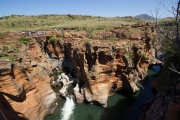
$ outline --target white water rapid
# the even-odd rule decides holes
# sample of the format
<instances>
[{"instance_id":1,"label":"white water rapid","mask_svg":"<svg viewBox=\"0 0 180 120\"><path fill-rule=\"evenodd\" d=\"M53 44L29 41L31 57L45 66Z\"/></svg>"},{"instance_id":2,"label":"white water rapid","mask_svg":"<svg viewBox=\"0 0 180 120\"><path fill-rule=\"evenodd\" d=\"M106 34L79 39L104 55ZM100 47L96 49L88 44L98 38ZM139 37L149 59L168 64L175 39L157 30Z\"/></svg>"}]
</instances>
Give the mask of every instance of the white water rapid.
<instances>
[{"instance_id":1,"label":"white water rapid","mask_svg":"<svg viewBox=\"0 0 180 120\"><path fill-rule=\"evenodd\" d=\"M61 120L69 120L71 117L73 113L73 110L75 106L72 96L68 97L66 97L66 101L63 107L61 112L62 118ZM72 119L71 118L71 120L72 120Z\"/></svg>"}]
</instances>

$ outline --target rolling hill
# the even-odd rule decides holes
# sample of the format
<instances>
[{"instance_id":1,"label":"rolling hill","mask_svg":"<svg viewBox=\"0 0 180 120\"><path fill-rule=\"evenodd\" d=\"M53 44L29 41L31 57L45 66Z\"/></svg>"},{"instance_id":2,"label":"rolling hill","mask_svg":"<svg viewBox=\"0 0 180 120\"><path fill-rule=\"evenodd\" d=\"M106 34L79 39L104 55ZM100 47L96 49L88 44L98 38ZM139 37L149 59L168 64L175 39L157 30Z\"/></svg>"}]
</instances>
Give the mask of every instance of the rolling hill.
<instances>
[{"instance_id":1,"label":"rolling hill","mask_svg":"<svg viewBox=\"0 0 180 120\"><path fill-rule=\"evenodd\" d=\"M154 17L150 16L147 14L140 14L142 15L137 15L133 17L136 18L137 18L141 20L151 20L156 19Z\"/></svg>"}]
</instances>

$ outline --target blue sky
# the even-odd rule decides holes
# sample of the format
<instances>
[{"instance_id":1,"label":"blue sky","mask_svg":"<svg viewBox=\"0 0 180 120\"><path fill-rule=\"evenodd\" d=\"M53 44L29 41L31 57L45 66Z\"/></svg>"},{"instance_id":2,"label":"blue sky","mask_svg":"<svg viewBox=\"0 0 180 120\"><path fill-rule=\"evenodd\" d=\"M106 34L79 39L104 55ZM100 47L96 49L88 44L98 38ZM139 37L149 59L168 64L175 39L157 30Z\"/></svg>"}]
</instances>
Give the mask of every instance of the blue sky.
<instances>
[{"instance_id":1,"label":"blue sky","mask_svg":"<svg viewBox=\"0 0 180 120\"><path fill-rule=\"evenodd\" d=\"M160 1L163 1L165 5L168 9L171 9L172 5L170 0L0 0L0 17L5 16L12 15L10 14L26 15L30 15L51 14L76 14L85 15L102 16L106 17L125 16L133 16L141 14L147 14L151 15L150 10L154 13L156 7ZM161 4L159 8L160 8L159 14L161 17L174 16L166 10ZM172 0L175 3L177 3L177 0Z\"/></svg>"}]
</instances>

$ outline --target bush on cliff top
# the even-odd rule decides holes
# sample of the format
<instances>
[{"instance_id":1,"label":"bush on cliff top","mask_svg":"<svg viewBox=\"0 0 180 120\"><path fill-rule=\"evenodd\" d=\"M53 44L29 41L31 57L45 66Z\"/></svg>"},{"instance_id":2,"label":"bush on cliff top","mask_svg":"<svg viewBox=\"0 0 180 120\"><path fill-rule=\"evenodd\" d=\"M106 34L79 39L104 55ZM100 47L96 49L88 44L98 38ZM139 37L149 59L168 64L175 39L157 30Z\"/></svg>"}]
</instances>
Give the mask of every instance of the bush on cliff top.
<instances>
[{"instance_id":1,"label":"bush on cliff top","mask_svg":"<svg viewBox=\"0 0 180 120\"><path fill-rule=\"evenodd\" d=\"M5 33L0 33L0 38L5 38L6 34L5 36Z\"/></svg>"},{"instance_id":2,"label":"bush on cliff top","mask_svg":"<svg viewBox=\"0 0 180 120\"><path fill-rule=\"evenodd\" d=\"M15 58L16 58L16 54L12 54L10 53L15 53L19 52L19 49L14 47L9 44L5 44L4 46L3 44L3 47L0 53L0 57L2 57L6 59L9 59L11 63L15 63L14 57Z\"/></svg>"},{"instance_id":3,"label":"bush on cliff top","mask_svg":"<svg viewBox=\"0 0 180 120\"><path fill-rule=\"evenodd\" d=\"M51 36L49 40L49 42L54 42L58 40L56 37L57 36Z\"/></svg>"},{"instance_id":4,"label":"bush on cliff top","mask_svg":"<svg viewBox=\"0 0 180 120\"><path fill-rule=\"evenodd\" d=\"M21 37L17 39L17 41L26 45L31 42L31 39L29 38L23 37Z\"/></svg>"}]
</instances>

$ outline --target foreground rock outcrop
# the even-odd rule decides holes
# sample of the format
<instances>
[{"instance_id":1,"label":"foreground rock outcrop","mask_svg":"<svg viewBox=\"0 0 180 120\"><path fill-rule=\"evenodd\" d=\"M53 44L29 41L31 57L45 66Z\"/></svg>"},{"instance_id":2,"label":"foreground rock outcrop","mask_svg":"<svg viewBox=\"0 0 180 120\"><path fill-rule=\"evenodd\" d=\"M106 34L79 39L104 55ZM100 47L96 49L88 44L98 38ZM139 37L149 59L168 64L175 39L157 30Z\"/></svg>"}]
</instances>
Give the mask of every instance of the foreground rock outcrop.
<instances>
[{"instance_id":1,"label":"foreground rock outcrop","mask_svg":"<svg viewBox=\"0 0 180 120\"><path fill-rule=\"evenodd\" d=\"M179 120L180 118L180 114L179 116L180 110L180 81L178 80L177 80L174 85L175 86L172 86L168 93L160 95L154 98L143 105L142 104L142 108L144 112L139 118L139 120L173 120Z\"/></svg>"},{"instance_id":2,"label":"foreground rock outcrop","mask_svg":"<svg viewBox=\"0 0 180 120\"><path fill-rule=\"evenodd\" d=\"M0 107L1 111L6 119L11 120L25 119L34 120L42 120L46 114L49 114L53 112L57 106L56 102L57 98L55 92L51 89L50 82L52 75L51 66L49 66L43 57L45 56L36 45L34 41L30 45L21 44L17 44L13 41L4 41L7 43L2 43L0 47L1 53L0 63Z\"/></svg>"},{"instance_id":3,"label":"foreground rock outcrop","mask_svg":"<svg viewBox=\"0 0 180 120\"><path fill-rule=\"evenodd\" d=\"M10 62L5 59L1 59L0 80L1 78L0 87L1 95L5 96L4 97L11 106L20 117L31 119L43 119L44 115L48 113L52 113L56 107L57 106L55 102L56 100L56 95L53 91L50 86L50 81L49 77L47 73L44 69L40 68L37 68L39 69L33 71L33 73L29 76L27 75L25 70L23 67L15 65L11 65ZM2 103L4 103L2 107L7 110L5 101Z\"/></svg>"}]
</instances>

